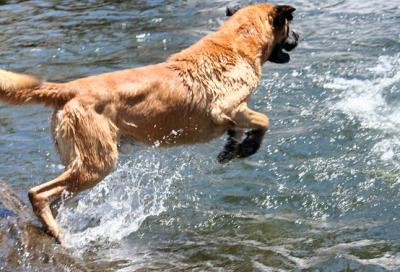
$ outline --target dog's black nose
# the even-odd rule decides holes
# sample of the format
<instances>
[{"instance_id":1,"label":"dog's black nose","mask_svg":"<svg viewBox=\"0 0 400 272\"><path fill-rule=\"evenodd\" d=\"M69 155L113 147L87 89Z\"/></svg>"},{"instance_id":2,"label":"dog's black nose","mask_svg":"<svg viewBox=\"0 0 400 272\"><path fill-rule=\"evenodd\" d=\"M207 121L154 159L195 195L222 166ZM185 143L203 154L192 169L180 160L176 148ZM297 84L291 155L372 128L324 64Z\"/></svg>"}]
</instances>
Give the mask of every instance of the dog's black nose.
<instances>
[{"instance_id":1,"label":"dog's black nose","mask_svg":"<svg viewBox=\"0 0 400 272\"><path fill-rule=\"evenodd\" d=\"M290 31L286 40L283 45L283 47L286 51L290 51L297 47L299 38L299 34L293 31Z\"/></svg>"},{"instance_id":2,"label":"dog's black nose","mask_svg":"<svg viewBox=\"0 0 400 272\"><path fill-rule=\"evenodd\" d=\"M297 43L299 39L299 34L297 32L291 31L292 35L293 35L295 40L296 40Z\"/></svg>"}]
</instances>

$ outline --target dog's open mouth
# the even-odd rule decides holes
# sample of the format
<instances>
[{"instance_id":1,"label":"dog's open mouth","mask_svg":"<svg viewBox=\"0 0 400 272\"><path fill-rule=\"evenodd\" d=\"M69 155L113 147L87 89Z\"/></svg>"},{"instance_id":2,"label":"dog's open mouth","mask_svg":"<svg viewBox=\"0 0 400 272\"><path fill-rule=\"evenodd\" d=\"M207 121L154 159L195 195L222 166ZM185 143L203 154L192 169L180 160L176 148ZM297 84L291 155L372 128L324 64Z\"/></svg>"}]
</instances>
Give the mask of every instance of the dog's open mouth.
<instances>
[{"instance_id":1,"label":"dog's open mouth","mask_svg":"<svg viewBox=\"0 0 400 272\"><path fill-rule=\"evenodd\" d=\"M290 55L287 53L297 47L298 43L299 36L296 32L292 31L290 31L288 36L286 40L281 44L276 45L273 50L268 60L275 63L279 63L281 64L286 63L290 61ZM284 50L288 52L286 52L282 51Z\"/></svg>"}]
</instances>

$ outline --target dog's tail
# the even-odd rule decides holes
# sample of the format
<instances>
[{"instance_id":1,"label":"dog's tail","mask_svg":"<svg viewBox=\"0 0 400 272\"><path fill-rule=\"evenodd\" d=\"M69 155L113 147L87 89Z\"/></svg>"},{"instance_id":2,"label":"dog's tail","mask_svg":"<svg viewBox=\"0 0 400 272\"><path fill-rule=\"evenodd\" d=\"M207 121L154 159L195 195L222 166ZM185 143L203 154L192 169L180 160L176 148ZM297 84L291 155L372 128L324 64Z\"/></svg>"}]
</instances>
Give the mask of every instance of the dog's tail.
<instances>
[{"instance_id":1,"label":"dog's tail","mask_svg":"<svg viewBox=\"0 0 400 272\"><path fill-rule=\"evenodd\" d=\"M43 103L47 105L56 107L64 105L76 95L76 91L67 88L65 84L51 83L43 82L36 77L24 74L20 74L7 71L0 69L0 100L11 104L18 105L30 103Z\"/></svg>"}]
</instances>

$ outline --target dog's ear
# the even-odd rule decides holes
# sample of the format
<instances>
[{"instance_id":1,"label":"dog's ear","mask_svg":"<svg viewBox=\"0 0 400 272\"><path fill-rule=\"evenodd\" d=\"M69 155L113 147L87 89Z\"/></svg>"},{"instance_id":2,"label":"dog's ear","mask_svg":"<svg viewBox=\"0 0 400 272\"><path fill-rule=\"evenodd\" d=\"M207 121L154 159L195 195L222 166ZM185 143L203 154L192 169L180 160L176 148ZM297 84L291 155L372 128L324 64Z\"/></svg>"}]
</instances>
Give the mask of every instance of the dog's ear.
<instances>
[{"instance_id":1,"label":"dog's ear","mask_svg":"<svg viewBox=\"0 0 400 272\"><path fill-rule=\"evenodd\" d=\"M230 16L234 15L237 11L241 9L241 6L239 5L234 5L236 6L228 7L226 9L226 16L230 17Z\"/></svg>"},{"instance_id":2,"label":"dog's ear","mask_svg":"<svg viewBox=\"0 0 400 272\"><path fill-rule=\"evenodd\" d=\"M293 15L292 13L296 10L294 7L287 5L280 5L276 6L276 12L273 23L274 27L282 27L285 23L286 18L289 21L293 20Z\"/></svg>"}]
</instances>

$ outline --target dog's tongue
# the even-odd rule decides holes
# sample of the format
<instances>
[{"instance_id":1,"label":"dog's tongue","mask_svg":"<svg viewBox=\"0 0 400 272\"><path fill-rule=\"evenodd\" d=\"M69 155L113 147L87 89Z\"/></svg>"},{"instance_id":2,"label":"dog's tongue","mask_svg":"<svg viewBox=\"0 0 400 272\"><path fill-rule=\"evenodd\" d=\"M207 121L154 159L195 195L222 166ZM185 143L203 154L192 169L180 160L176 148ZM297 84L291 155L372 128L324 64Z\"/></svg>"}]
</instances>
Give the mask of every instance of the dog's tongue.
<instances>
[{"instance_id":1,"label":"dog's tongue","mask_svg":"<svg viewBox=\"0 0 400 272\"><path fill-rule=\"evenodd\" d=\"M268 60L272 62L282 64L282 63L286 63L290 61L290 55L287 53L282 51L282 47L280 46L279 46L275 48L271 54Z\"/></svg>"}]
</instances>

